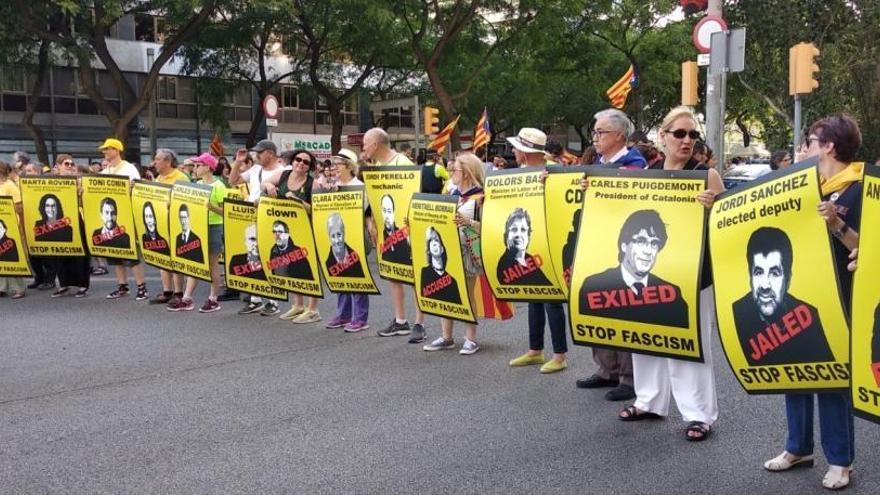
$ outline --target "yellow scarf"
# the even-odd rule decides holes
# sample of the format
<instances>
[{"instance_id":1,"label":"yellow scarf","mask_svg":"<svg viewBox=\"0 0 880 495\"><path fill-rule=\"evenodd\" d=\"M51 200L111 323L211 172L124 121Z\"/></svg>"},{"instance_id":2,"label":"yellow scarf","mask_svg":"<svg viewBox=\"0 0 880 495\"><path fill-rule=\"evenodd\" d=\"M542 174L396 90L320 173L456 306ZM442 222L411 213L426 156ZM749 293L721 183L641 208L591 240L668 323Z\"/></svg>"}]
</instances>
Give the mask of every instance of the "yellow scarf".
<instances>
[{"instance_id":1,"label":"yellow scarf","mask_svg":"<svg viewBox=\"0 0 880 495\"><path fill-rule=\"evenodd\" d=\"M821 194L824 196L843 190L851 183L862 181L864 162L853 162L842 170L826 180L821 185Z\"/></svg>"}]
</instances>

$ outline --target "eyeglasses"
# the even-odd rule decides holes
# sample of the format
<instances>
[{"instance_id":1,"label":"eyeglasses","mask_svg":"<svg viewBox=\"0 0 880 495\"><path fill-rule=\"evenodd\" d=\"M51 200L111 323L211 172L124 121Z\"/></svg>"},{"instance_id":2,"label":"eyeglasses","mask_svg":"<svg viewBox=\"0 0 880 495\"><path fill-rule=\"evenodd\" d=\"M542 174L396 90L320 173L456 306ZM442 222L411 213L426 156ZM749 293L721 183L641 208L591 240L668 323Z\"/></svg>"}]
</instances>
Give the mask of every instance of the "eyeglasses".
<instances>
[{"instance_id":1,"label":"eyeglasses","mask_svg":"<svg viewBox=\"0 0 880 495\"><path fill-rule=\"evenodd\" d=\"M288 233L283 230L273 230L273 233L277 235L280 235L285 234Z\"/></svg>"},{"instance_id":2,"label":"eyeglasses","mask_svg":"<svg viewBox=\"0 0 880 495\"><path fill-rule=\"evenodd\" d=\"M602 130L598 129L592 132L592 136L594 137L598 136L600 137L606 134L612 133L617 131Z\"/></svg>"},{"instance_id":3,"label":"eyeglasses","mask_svg":"<svg viewBox=\"0 0 880 495\"><path fill-rule=\"evenodd\" d=\"M822 139L814 136L810 136L812 137L808 137L805 141L806 145L809 146L812 142L823 143Z\"/></svg>"},{"instance_id":4,"label":"eyeglasses","mask_svg":"<svg viewBox=\"0 0 880 495\"><path fill-rule=\"evenodd\" d=\"M257 242L257 238L255 237L247 237L246 240L252 242Z\"/></svg>"},{"instance_id":5,"label":"eyeglasses","mask_svg":"<svg viewBox=\"0 0 880 495\"><path fill-rule=\"evenodd\" d=\"M294 162L292 163L302 163L307 165L311 165L311 160L308 158L304 159L299 157L294 157L292 161Z\"/></svg>"},{"instance_id":6,"label":"eyeglasses","mask_svg":"<svg viewBox=\"0 0 880 495\"><path fill-rule=\"evenodd\" d=\"M632 238L632 242L637 246L642 249L650 248L655 250L659 249L660 245L660 240L656 238L649 238L642 236L636 236Z\"/></svg>"},{"instance_id":7,"label":"eyeglasses","mask_svg":"<svg viewBox=\"0 0 880 495\"><path fill-rule=\"evenodd\" d=\"M679 129L672 131L665 131L670 134L677 139L684 139L686 136L693 140L697 140L700 139L701 135L699 131L693 130L688 131L683 129Z\"/></svg>"},{"instance_id":8,"label":"eyeglasses","mask_svg":"<svg viewBox=\"0 0 880 495\"><path fill-rule=\"evenodd\" d=\"M74 167L75 165L76 164L72 161L65 161L60 164L63 166L70 167Z\"/></svg>"}]
</instances>

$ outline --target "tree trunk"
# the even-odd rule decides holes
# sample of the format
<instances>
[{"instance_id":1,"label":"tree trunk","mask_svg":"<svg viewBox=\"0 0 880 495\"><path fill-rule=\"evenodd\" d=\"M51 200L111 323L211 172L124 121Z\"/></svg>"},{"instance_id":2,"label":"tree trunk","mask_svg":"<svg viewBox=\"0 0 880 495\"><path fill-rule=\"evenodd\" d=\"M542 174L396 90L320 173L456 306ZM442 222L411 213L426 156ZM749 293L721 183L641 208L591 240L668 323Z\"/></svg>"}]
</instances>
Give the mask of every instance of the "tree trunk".
<instances>
[{"instance_id":1,"label":"tree trunk","mask_svg":"<svg viewBox=\"0 0 880 495\"><path fill-rule=\"evenodd\" d=\"M581 144L581 154L585 151L590 144L591 144L583 130L584 126L582 125L573 125L574 128L579 137Z\"/></svg>"},{"instance_id":2,"label":"tree trunk","mask_svg":"<svg viewBox=\"0 0 880 495\"><path fill-rule=\"evenodd\" d=\"M42 87L48 73L49 67L49 52L51 43L45 39L41 41L38 56L38 66L35 80L28 97L26 100L26 110L22 117L22 124L27 130L31 136L34 142L39 162L45 164L51 164L44 134L41 128L34 123L33 119L35 112L35 106L42 94Z\"/></svg>"},{"instance_id":3,"label":"tree trunk","mask_svg":"<svg viewBox=\"0 0 880 495\"><path fill-rule=\"evenodd\" d=\"M426 70L433 92L446 118L446 125L455 118L456 110L452 97L440 78L438 68L431 64L427 64ZM452 130L453 131L450 137L450 142L449 150L454 151L461 149L458 128Z\"/></svg>"},{"instance_id":4,"label":"tree trunk","mask_svg":"<svg viewBox=\"0 0 880 495\"><path fill-rule=\"evenodd\" d=\"M341 138L344 122L344 117L342 114L342 109L341 104L328 101L328 112L331 124L331 150L334 155L341 149Z\"/></svg>"}]
</instances>

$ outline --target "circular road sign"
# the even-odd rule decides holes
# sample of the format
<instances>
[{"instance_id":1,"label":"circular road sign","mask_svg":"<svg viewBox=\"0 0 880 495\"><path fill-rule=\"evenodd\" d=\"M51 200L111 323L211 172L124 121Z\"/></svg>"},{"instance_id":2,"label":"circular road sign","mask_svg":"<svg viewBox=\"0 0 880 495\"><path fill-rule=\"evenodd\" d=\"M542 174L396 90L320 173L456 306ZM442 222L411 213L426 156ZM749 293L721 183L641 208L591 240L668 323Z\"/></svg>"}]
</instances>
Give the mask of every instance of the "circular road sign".
<instances>
[{"instance_id":1,"label":"circular road sign","mask_svg":"<svg viewBox=\"0 0 880 495\"><path fill-rule=\"evenodd\" d=\"M279 103L277 98L273 95L269 95L264 98L262 105L264 115L268 118L273 118L277 116L279 109Z\"/></svg>"},{"instance_id":2,"label":"circular road sign","mask_svg":"<svg viewBox=\"0 0 880 495\"><path fill-rule=\"evenodd\" d=\"M727 25L723 18L717 15L706 15L697 23L693 31L692 38L695 46L700 53L710 53L711 44L711 37L713 33L727 30Z\"/></svg>"}]
</instances>

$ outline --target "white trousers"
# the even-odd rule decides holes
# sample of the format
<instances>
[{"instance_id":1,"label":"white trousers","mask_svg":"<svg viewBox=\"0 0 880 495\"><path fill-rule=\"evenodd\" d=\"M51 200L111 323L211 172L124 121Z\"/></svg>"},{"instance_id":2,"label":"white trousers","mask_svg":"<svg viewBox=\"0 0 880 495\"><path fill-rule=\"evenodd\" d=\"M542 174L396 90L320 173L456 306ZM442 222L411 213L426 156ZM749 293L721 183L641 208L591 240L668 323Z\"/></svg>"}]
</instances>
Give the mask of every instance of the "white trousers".
<instances>
[{"instance_id":1,"label":"white trousers","mask_svg":"<svg viewBox=\"0 0 880 495\"><path fill-rule=\"evenodd\" d=\"M700 332L705 362L701 363L632 353L634 382L636 396L635 407L642 411L647 411L663 416L668 416L670 396L674 396L678 410L686 422L697 421L712 425L718 417L718 407L712 360L710 336L714 333L717 325L712 287L700 291Z\"/></svg>"}]
</instances>

